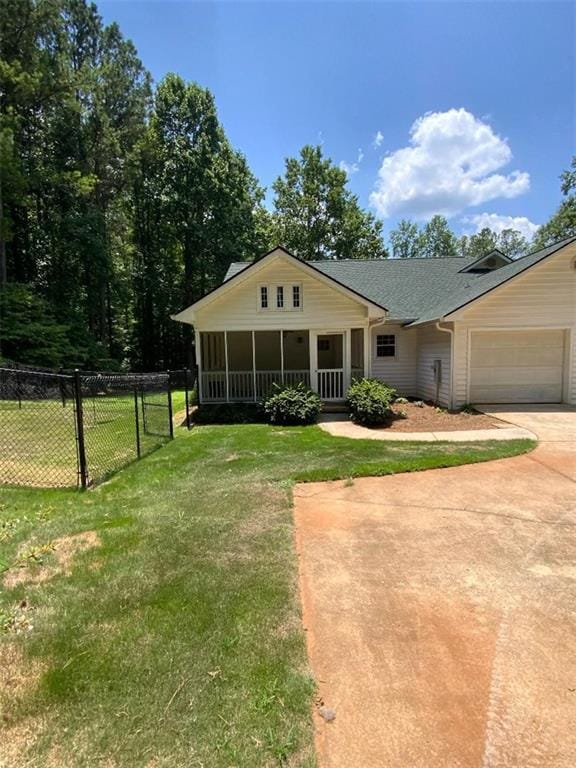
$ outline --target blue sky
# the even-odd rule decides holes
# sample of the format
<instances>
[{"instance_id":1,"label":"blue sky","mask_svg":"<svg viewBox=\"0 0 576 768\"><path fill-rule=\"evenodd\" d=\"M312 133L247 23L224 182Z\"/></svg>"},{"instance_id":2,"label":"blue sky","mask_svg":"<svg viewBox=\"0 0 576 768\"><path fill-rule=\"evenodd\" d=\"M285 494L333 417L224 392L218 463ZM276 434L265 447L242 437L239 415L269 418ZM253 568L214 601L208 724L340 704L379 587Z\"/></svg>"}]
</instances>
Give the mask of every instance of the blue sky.
<instances>
[{"instance_id":1,"label":"blue sky","mask_svg":"<svg viewBox=\"0 0 576 768\"><path fill-rule=\"evenodd\" d=\"M473 231L486 222L497 228L514 222L526 232L546 221L560 201L559 176L575 151L575 3L495 0L484 2L242 2L190 2L114 0L97 4L106 22L117 21L125 35L133 40L146 67L157 81L170 70L212 89L221 119L232 144L244 153L260 182L268 188L283 168L284 157L296 154L305 143L322 143L325 154L348 169L350 186L362 203L384 220L385 233L403 216L424 221L437 211L448 215L455 231Z\"/></svg>"}]
</instances>

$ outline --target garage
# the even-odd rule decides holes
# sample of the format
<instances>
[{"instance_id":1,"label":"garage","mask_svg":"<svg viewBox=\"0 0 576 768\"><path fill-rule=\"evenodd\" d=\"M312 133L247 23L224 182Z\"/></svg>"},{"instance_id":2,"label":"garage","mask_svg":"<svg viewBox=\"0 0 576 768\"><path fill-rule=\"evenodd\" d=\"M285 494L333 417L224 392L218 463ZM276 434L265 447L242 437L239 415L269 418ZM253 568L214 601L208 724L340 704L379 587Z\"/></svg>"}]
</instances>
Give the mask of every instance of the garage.
<instances>
[{"instance_id":1,"label":"garage","mask_svg":"<svg viewBox=\"0 0 576 768\"><path fill-rule=\"evenodd\" d=\"M470 403L557 403L562 401L565 335L564 330L528 330L524 331L472 331L471 336L470 361Z\"/></svg>"}]
</instances>

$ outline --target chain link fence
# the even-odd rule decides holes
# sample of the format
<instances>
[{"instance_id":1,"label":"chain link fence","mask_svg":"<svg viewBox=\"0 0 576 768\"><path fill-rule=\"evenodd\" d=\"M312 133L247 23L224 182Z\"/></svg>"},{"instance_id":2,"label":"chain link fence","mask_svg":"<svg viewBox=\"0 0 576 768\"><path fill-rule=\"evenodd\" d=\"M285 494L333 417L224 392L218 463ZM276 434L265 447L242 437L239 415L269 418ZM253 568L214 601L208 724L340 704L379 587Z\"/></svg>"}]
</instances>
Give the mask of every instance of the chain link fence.
<instances>
[{"instance_id":1,"label":"chain link fence","mask_svg":"<svg viewBox=\"0 0 576 768\"><path fill-rule=\"evenodd\" d=\"M154 450L174 437L173 393L178 392L178 422L190 426L191 377L189 371L143 374L126 374L87 372L50 372L21 367L0 367L0 484L42 487L87 487L100 482L119 469Z\"/></svg>"}]
</instances>

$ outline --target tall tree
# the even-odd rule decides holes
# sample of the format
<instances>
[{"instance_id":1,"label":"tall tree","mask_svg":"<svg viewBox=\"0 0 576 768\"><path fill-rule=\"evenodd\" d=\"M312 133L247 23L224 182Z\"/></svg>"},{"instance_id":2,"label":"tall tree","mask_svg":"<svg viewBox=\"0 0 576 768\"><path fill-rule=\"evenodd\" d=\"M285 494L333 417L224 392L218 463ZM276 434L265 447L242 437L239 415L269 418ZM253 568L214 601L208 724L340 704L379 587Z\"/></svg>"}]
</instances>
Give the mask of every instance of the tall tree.
<instances>
[{"instance_id":1,"label":"tall tree","mask_svg":"<svg viewBox=\"0 0 576 768\"><path fill-rule=\"evenodd\" d=\"M433 258L452 257L457 255L457 238L451 230L445 217L438 215L434 215L424 227L420 236L420 252L422 257Z\"/></svg>"},{"instance_id":2,"label":"tall tree","mask_svg":"<svg viewBox=\"0 0 576 768\"><path fill-rule=\"evenodd\" d=\"M94 364L122 355L126 334L118 330L124 327L125 267L115 262L125 260L125 243L129 242L128 218L123 214L127 189L126 160L143 127L149 93L149 77L142 66L131 43L124 40L116 25L104 27L94 5L81 0L13 0L9 13L0 13L2 47L0 62L0 142L2 157L2 190L0 210L0 254L5 253L5 280L29 285L48 301L57 321L66 324L86 362Z\"/></svg>"},{"instance_id":3,"label":"tall tree","mask_svg":"<svg viewBox=\"0 0 576 768\"><path fill-rule=\"evenodd\" d=\"M221 281L231 260L251 258L261 245L258 211L263 194L250 171L243 156L231 147L218 120L213 96L208 90L170 73L158 86L148 131L138 147L134 169L135 249L135 285L136 307L133 360L141 367L167 366L182 359L185 331L169 320L169 314L194 301Z\"/></svg>"},{"instance_id":4,"label":"tall tree","mask_svg":"<svg viewBox=\"0 0 576 768\"><path fill-rule=\"evenodd\" d=\"M406 219L402 219L398 223L395 229L391 231L389 236L392 248L392 254L394 258L414 258L421 255L420 251L421 237L419 228L416 223Z\"/></svg>"},{"instance_id":5,"label":"tall tree","mask_svg":"<svg viewBox=\"0 0 576 768\"><path fill-rule=\"evenodd\" d=\"M534 247L541 248L568 237L576 236L576 156L572 156L570 168L563 172L561 176L561 191L564 198L559 207L549 221L538 229L534 239Z\"/></svg>"},{"instance_id":6,"label":"tall tree","mask_svg":"<svg viewBox=\"0 0 576 768\"><path fill-rule=\"evenodd\" d=\"M381 237L382 225L372 214L361 209L357 197L348 190L346 173L324 157L320 146L304 146L300 152L299 158L286 158L284 176L277 178L273 185L275 194L272 236L276 244L283 244L303 259L365 259L386 257L387 253Z\"/></svg>"},{"instance_id":7,"label":"tall tree","mask_svg":"<svg viewBox=\"0 0 576 768\"><path fill-rule=\"evenodd\" d=\"M472 235L463 235L458 242L458 248L461 256L471 259L477 259L496 249L512 259L518 258L526 253L529 248L528 242L519 231L512 229L505 229L498 233L486 227Z\"/></svg>"},{"instance_id":8,"label":"tall tree","mask_svg":"<svg viewBox=\"0 0 576 768\"><path fill-rule=\"evenodd\" d=\"M512 259L518 258L526 254L529 249L529 241L517 230L510 228L500 231L498 238L498 249L507 256Z\"/></svg>"}]
</instances>

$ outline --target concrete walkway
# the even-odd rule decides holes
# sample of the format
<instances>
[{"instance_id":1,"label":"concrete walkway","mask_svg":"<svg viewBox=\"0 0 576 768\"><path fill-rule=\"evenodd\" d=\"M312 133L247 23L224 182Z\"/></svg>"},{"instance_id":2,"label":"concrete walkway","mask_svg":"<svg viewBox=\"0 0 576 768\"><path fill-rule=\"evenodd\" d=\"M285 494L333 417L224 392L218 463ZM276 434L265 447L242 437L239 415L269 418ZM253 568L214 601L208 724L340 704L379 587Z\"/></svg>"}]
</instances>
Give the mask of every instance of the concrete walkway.
<instances>
[{"instance_id":1,"label":"concrete walkway","mask_svg":"<svg viewBox=\"0 0 576 768\"><path fill-rule=\"evenodd\" d=\"M520 426L501 427L493 429L485 429L431 432L395 432L384 429L375 429L366 427L353 423L347 414L322 414L319 421L319 427L334 436L361 439L392 441L409 441L432 442L446 441L453 442L461 442L495 440L536 439L536 434L528 429Z\"/></svg>"},{"instance_id":2,"label":"concrete walkway","mask_svg":"<svg viewBox=\"0 0 576 768\"><path fill-rule=\"evenodd\" d=\"M295 488L295 518L303 612L309 655L321 702L336 713L331 723L315 713L318 768L574 768L576 760L576 656L574 652L576 589L576 409L485 409L539 434L540 444L534 452L514 458L461 467L344 482L304 484Z\"/></svg>"}]
</instances>

